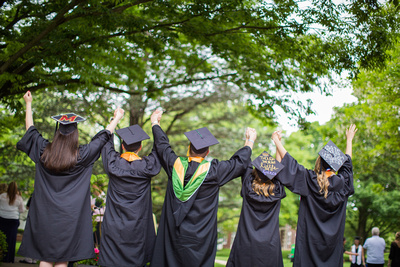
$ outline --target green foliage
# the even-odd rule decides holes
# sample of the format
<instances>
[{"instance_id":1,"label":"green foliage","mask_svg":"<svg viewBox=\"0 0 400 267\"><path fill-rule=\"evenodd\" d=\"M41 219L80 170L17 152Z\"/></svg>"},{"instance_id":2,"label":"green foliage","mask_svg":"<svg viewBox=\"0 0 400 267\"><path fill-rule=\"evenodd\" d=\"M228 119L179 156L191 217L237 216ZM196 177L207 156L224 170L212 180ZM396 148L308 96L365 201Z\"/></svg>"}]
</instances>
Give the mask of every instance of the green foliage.
<instances>
[{"instance_id":1,"label":"green foliage","mask_svg":"<svg viewBox=\"0 0 400 267\"><path fill-rule=\"evenodd\" d=\"M3 256L7 253L8 249L8 244L6 240L6 236L1 230L0 232L0 259L3 259Z\"/></svg>"},{"instance_id":2,"label":"green foliage","mask_svg":"<svg viewBox=\"0 0 400 267\"><path fill-rule=\"evenodd\" d=\"M349 71L355 75L358 71L358 63L362 67L382 66L387 57L386 50L392 45L394 36L398 33L397 0L390 3L369 3L359 2L339 4L329 1L316 1L305 4L294 1L276 1L272 3L264 1L137 1L133 0L117 1L102 0L84 1L64 1L53 2L15 1L3 1L0 6L0 99L7 108L18 111L21 107L17 100L26 90L43 92L46 88L52 91L82 94L111 92L120 94L122 99L129 95L155 100L171 92L178 94L190 91L211 93L226 85L249 94L249 109L261 118L274 118L274 105L278 105L301 121L302 116L312 112L308 103L295 102L291 97L292 92L319 90L325 93L330 93L320 78L325 77L331 79L332 72L339 73Z\"/></svg>"},{"instance_id":3,"label":"green foliage","mask_svg":"<svg viewBox=\"0 0 400 267\"><path fill-rule=\"evenodd\" d=\"M400 80L400 74L399 63L400 59L399 46L390 51L391 60L387 62L387 69L361 72L358 80L354 82L354 95L358 98L358 102L339 109L330 124L335 124L337 129L342 128L351 123L355 123L359 129L354 140L353 151L354 179L355 193L349 200L347 225L354 234L365 238L369 236L371 228L376 226L380 228L381 236L386 236L390 233L398 231L398 224L400 196L399 192L400 176L398 172L400 159L400 144L399 131L400 119L399 115L400 103L400 94L398 85Z\"/></svg>"}]
</instances>

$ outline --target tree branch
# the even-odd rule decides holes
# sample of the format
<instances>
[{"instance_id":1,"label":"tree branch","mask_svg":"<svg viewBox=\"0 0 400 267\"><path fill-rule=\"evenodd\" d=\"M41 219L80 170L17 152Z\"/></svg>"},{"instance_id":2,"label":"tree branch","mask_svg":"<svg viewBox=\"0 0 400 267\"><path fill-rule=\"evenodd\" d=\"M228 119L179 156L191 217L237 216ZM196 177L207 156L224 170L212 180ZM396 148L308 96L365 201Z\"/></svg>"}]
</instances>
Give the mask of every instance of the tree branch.
<instances>
[{"instance_id":1,"label":"tree branch","mask_svg":"<svg viewBox=\"0 0 400 267\"><path fill-rule=\"evenodd\" d=\"M217 32L209 34L204 35L207 36L214 36L216 35L228 33L240 30L241 29L250 29L265 30L269 30L287 28L293 28L293 26L279 26L267 27L255 26L251 26L241 25L241 26L229 29L222 31ZM244 32L239 32L242 33Z\"/></svg>"},{"instance_id":2,"label":"tree branch","mask_svg":"<svg viewBox=\"0 0 400 267\"><path fill-rule=\"evenodd\" d=\"M84 1L85 0L77 0L73 1L68 5L63 8L55 17L50 25L23 47L8 59L5 63L0 66L0 74L4 73L10 66L12 63L22 56L28 51L32 48L42 39L58 26L63 23L65 19L64 16L68 11L77 5Z\"/></svg>"}]
</instances>

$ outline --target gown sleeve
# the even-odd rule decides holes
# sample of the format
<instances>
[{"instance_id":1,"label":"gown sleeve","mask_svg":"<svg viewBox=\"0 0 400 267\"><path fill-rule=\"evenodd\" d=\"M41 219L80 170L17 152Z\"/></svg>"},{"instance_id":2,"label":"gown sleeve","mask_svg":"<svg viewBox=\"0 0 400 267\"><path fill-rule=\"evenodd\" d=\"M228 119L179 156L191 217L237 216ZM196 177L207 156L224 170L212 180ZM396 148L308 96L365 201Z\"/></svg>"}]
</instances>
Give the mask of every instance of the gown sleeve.
<instances>
[{"instance_id":1,"label":"gown sleeve","mask_svg":"<svg viewBox=\"0 0 400 267\"><path fill-rule=\"evenodd\" d=\"M102 149L102 157L103 165L107 174L110 174L116 177L120 176L122 170L119 169L116 164L116 160L120 157L120 153L116 152L114 146L114 142L113 138L109 138L111 139L106 143ZM139 168L130 170L131 172L135 172L135 177L151 178L159 173L161 169L161 165L159 159L155 150L155 146L153 145L152 152L147 156L142 159L145 163L145 168Z\"/></svg>"},{"instance_id":2,"label":"gown sleeve","mask_svg":"<svg viewBox=\"0 0 400 267\"><path fill-rule=\"evenodd\" d=\"M155 148L155 144L154 142L153 147L151 153L147 156L142 159L146 161L146 168L143 169L138 172L139 176L149 177L153 177L157 175L160 172L161 168L161 163L159 159L158 155Z\"/></svg>"},{"instance_id":3,"label":"gown sleeve","mask_svg":"<svg viewBox=\"0 0 400 267\"><path fill-rule=\"evenodd\" d=\"M309 171L301 165L287 152L281 162L285 166L279 173L276 178L292 192L306 197L309 193L308 183L307 180L310 176Z\"/></svg>"},{"instance_id":4,"label":"gown sleeve","mask_svg":"<svg viewBox=\"0 0 400 267\"><path fill-rule=\"evenodd\" d=\"M154 145L160 161L162 166L163 166L169 178L170 176L171 178L173 166L175 162L178 157L172 149L169 143L169 139L165 133L159 125L156 125L152 127L152 128L154 139Z\"/></svg>"},{"instance_id":5,"label":"gown sleeve","mask_svg":"<svg viewBox=\"0 0 400 267\"><path fill-rule=\"evenodd\" d=\"M353 172L352 161L350 156L346 154L347 159L338 171L338 174L336 175L343 177L344 183L344 194L348 196L353 194L354 193L353 176Z\"/></svg>"},{"instance_id":6,"label":"gown sleeve","mask_svg":"<svg viewBox=\"0 0 400 267\"><path fill-rule=\"evenodd\" d=\"M35 126L31 126L26 132L22 139L17 143L17 149L18 149L24 152L36 163L38 163L40 159L40 157L47 144L49 143L48 140L44 139L40 133L38 131Z\"/></svg>"},{"instance_id":7,"label":"gown sleeve","mask_svg":"<svg viewBox=\"0 0 400 267\"><path fill-rule=\"evenodd\" d=\"M251 160L252 149L248 146L244 146L244 147L240 149L228 160L219 162L217 170L217 178L219 186L221 186L225 184L231 180L235 178L243 175L250 164Z\"/></svg>"},{"instance_id":8,"label":"gown sleeve","mask_svg":"<svg viewBox=\"0 0 400 267\"><path fill-rule=\"evenodd\" d=\"M97 133L92 139L90 143L84 146L84 151L80 151L80 156L82 157L82 161L83 165L90 165L92 164L99 159L101 151L101 150L108 140L110 139L111 135L110 131L109 131L105 129Z\"/></svg>"}]
</instances>

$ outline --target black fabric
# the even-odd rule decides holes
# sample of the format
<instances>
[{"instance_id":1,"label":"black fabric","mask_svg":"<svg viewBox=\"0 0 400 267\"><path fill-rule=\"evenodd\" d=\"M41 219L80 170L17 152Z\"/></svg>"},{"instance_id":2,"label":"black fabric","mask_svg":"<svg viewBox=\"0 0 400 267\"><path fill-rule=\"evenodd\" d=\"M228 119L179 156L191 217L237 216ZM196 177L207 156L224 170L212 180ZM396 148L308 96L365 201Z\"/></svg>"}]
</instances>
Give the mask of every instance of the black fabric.
<instances>
[{"instance_id":1,"label":"black fabric","mask_svg":"<svg viewBox=\"0 0 400 267\"><path fill-rule=\"evenodd\" d=\"M392 260L391 267L400 267L400 249L396 243L397 242L392 242L391 245L390 249L389 258L390 259Z\"/></svg>"},{"instance_id":2,"label":"black fabric","mask_svg":"<svg viewBox=\"0 0 400 267\"><path fill-rule=\"evenodd\" d=\"M94 162L99 158L101 149L111 136L110 131L102 130L96 135L89 144L80 146L77 164L69 170L61 173L55 174L45 169L40 161L40 157L49 142L41 136L33 125L27 131L24 136L17 144L17 148L23 151L34 161L36 166L34 192L31 201L23 239L18 254L39 260L55 262L73 261L95 257L92 233L92 224L90 200L90 179Z\"/></svg>"},{"instance_id":3,"label":"black fabric","mask_svg":"<svg viewBox=\"0 0 400 267\"><path fill-rule=\"evenodd\" d=\"M120 157L120 153L115 151L113 140L111 140L102 148L102 158L104 168L109 177L105 214L103 218L101 244L99 259L100 266L130 266L143 266L150 261L153 250L155 239L155 231L152 212L151 183L151 178L158 174L161 169L161 165L154 149L149 155L144 157L140 160L130 162Z\"/></svg>"},{"instance_id":4,"label":"black fabric","mask_svg":"<svg viewBox=\"0 0 400 267\"><path fill-rule=\"evenodd\" d=\"M333 267L338 266L343 266L343 241L346 213L346 206L348 197L354 193L353 180L352 164L350 156L346 155L346 160L339 170L337 175L333 175L328 178L330 184L328 188L329 192L325 200L323 193L319 193L320 188L314 171L306 169L302 166L287 152L281 163L286 167L275 177L280 181L290 190L295 193L301 195L298 219L294 260L294 267L327 266Z\"/></svg>"},{"instance_id":5,"label":"black fabric","mask_svg":"<svg viewBox=\"0 0 400 267\"><path fill-rule=\"evenodd\" d=\"M231 267L236 266L243 266L262 267L266 266L283 267L283 263L279 230L279 214L281 201L286 195L283 185L275 179L271 180L275 185L274 194L267 197L263 195L258 195L252 188L253 177L251 174L253 170L252 164L247 169L245 174L242 178L242 187L241 194L243 201L239 222L235 238L226 267L227 266Z\"/></svg>"},{"instance_id":6,"label":"black fabric","mask_svg":"<svg viewBox=\"0 0 400 267\"><path fill-rule=\"evenodd\" d=\"M16 239L18 231L18 227L20 223L18 219L8 219L0 217L0 231L2 231L6 236L6 241L8 245L8 251L3 256L3 262L14 263L15 252L16 244Z\"/></svg>"},{"instance_id":7,"label":"black fabric","mask_svg":"<svg viewBox=\"0 0 400 267\"><path fill-rule=\"evenodd\" d=\"M188 201L183 202L176 198L173 190L171 177L174 163L178 156L174 152L171 148L167 136L159 126L153 126L153 130L156 149L159 155L161 163L169 178L154 251L152 258L151 265L155 267L170 266L210 267L214 265L217 241L217 215L219 188L231 180L244 174L247 167L250 163L251 149L247 146L239 150L232 156L230 160L224 161L212 160L209 171L203 183ZM189 164L184 180L187 182L194 173L200 163L192 161Z\"/></svg>"}]
</instances>

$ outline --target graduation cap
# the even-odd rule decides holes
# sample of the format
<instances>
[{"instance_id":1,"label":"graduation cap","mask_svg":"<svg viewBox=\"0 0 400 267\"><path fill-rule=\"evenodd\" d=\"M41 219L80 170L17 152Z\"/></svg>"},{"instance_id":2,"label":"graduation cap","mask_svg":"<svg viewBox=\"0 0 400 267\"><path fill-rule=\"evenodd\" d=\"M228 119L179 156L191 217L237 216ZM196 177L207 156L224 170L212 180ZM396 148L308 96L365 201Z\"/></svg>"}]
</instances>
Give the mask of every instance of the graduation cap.
<instances>
[{"instance_id":1,"label":"graduation cap","mask_svg":"<svg viewBox=\"0 0 400 267\"><path fill-rule=\"evenodd\" d=\"M261 178L265 177L271 180L272 179L284 168L284 165L283 165L268 153L265 151L259 155L252 163L253 165L257 170L259 174L263 174Z\"/></svg>"},{"instance_id":2,"label":"graduation cap","mask_svg":"<svg viewBox=\"0 0 400 267\"><path fill-rule=\"evenodd\" d=\"M347 159L344 153L330 140L318 153L321 157L335 172L338 171L343 164ZM321 163L322 165L322 160Z\"/></svg>"},{"instance_id":3,"label":"graduation cap","mask_svg":"<svg viewBox=\"0 0 400 267\"><path fill-rule=\"evenodd\" d=\"M74 113L70 113L66 114L63 114L59 115L51 116L51 118L57 121L56 127L56 131L57 131L57 127L62 135L66 135L72 132L76 129L77 129L77 123L80 122L85 121L86 119Z\"/></svg>"},{"instance_id":4,"label":"graduation cap","mask_svg":"<svg viewBox=\"0 0 400 267\"><path fill-rule=\"evenodd\" d=\"M218 140L214 137L208 129L207 127L203 127L203 128L198 129L184 133L193 146L195 150L199 151L200 150L216 144L219 144Z\"/></svg>"},{"instance_id":5,"label":"graduation cap","mask_svg":"<svg viewBox=\"0 0 400 267\"><path fill-rule=\"evenodd\" d=\"M116 131L119 136L123 141L123 146L124 144L125 149L132 152L136 150L140 147L142 141L150 138L147 134L139 125L136 124L131 126L124 128L116 130Z\"/></svg>"}]
</instances>

